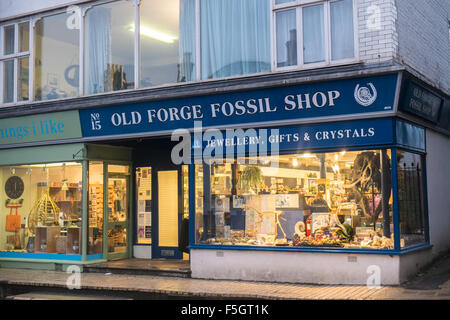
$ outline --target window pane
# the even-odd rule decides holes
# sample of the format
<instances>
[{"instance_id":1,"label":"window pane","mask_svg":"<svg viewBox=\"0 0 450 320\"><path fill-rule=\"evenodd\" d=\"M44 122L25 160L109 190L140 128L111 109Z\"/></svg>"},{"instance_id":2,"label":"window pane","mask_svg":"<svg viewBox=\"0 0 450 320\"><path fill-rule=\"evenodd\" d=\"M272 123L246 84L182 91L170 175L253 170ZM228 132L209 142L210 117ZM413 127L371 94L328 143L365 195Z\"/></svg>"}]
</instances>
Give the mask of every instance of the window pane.
<instances>
[{"instance_id":1,"label":"window pane","mask_svg":"<svg viewBox=\"0 0 450 320\"><path fill-rule=\"evenodd\" d=\"M424 191L423 187L424 181L422 162L422 157L419 155L399 150L397 154L398 186L398 197L400 224L400 245L403 247L422 242L425 242L425 212Z\"/></svg>"},{"instance_id":2,"label":"window pane","mask_svg":"<svg viewBox=\"0 0 450 320\"><path fill-rule=\"evenodd\" d=\"M18 88L17 92L18 96L17 100L20 101L24 101L28 100L29 92L29 60L28 56L23 58L19 58L18 61Z\"/></svg>"},{"instance_id":3,"label":"window pane","mask_svg":"<svg viewBox=\"0 0 450 320\"><path fill-rule=\"evenodd\" d=\"M134 88L134 7L130 1L119 1L103 5L95 6L87 11L85 22L85 44L86 48L85 53L86 68L85 77L85 93L92 94Z\"/></svg>"},{"instance_id":4,"label":"window pane","mask_svg":"<svg viewBox=\"0 0 450 320\"><path fill-rule=\"evenodd\" d=\"M14 47L15 37L15 26L13 25L9 26L4 27L4 53L5 55L9 54L13 54L15 51Z\"/></svg>"},{"instance_id":5,"label":"window pane","mask_svg":"<svg viewBox=\"0 0 450 320\"><path fill-rule=\"evenodd\" d=\"M148 0L141 2L140 11L140 33L141 55L141 86L146 87L169 83L175 83L178 79L179 45L179 0L167 0L162 3L161 1ZM191 35L195 38L195 32ZM193 19L194 24L195 26L195 19ZM195 10L191 13L195 14Z\"/></svg>"},{"instance_id":6,"label":"window pane","mask_svg":"<svg viewBox=\"0 0 450 320\"><path fill-rule=\"evenodd\" d=\"M196 80L196 51L196 17L195 0L181 0L180 5L180 27L179 60L180 67L178 79L179 82L192 81Z\"/></svg>"},{"instance_id":7,"label":"window pane","mask_svg":"<svg viewBox=\"0 0 450 320\"><path fill-rule=\"evenodd\" d=\"M208 79L270 71L270 12L269 1L251 0L203 0L200 2L201 8L201 15L202 79Z\"/></svg>"},{"instance_id":8,"label":"window pane","mask_svg":"<svg viewBox=\"0 0 450 320\"><path fill-rule=\"evenodd\" d=\"M137 201L137 236L136 236L138 244L152 244L152 172L151 167L137 167L136 170L136 179Z\"/></svg>"},{"instance_id":9,"label":"window pane","mask_svg":"<svg viewBox=\"0 0 450 320\"><path fill-rule=\"evenodd\" d=\"M276 23L277 55L277 66L282 67L296 65L297 63L297 41L296 18L296 9L292 10L282 11L276 14Z\"/></svg>"},{"instance_id":10,"label":"window pane","mask_svg":"<svg viewBox=\"0 0 450 320\"><path fill-rule=\"evenodd\" d=\"M324 16L324 5L316 5L316 6L303 7L303 25L304 59L305 64L325 61L325 47Z\"/></svg>"},{"instance_id":11,"label":"window pane","mask_svg":"<svg viewBox=\"0 0 450 320\"><path fill-rule=\"evenodd\" d=\"M73 162L66 163L40 164L17 166L6 166L0 167L0 183L5 186L6 196L6 206L8 210L3 210L0 214L1 220L6 221L6 232L2 232L0 238L0 251L48 253L65 254L81 254L82 182L82 164ZM11 213L15 216L9 217Z\"/></svg>"},{"instance_id":12,"label":"window pane","mask_svg":"<svg viewBox=\"0 0 450 320\"><path fill-rule=\"evenodd\" d=\"M65 21L70 18L71 14L65 13L52 16L45 17L36 22L35 29L35 59L34 63L35 67L34 75L35 83L35 91L34 95L36 100L46 100L78 96L78 91L79 81L78 77L79 71L79 29L69 29Z\"/></svg>"},{"instance_id":13,"label":"window pane","mask_svg":"<svg viewBox=\"0 0 450 320\"><path fill-rule=\"evenodd\" d=\"M103 162L90 162L89 165L89 231L88 254L98 254L103 252L103 185L104 187L103 178Z\"/></svg>"},{"instance_id":14,"label":"window pane","mask_svg":"<svg viewBox=\"0 0 450 320\"><path fill-rule=\"evenodd\" d=\"M336 60L354 57L354 40L353 17L353 7L352 0L342 0L330 3L331 13L331 40L332 60Z\"/></svg>"},{"instance_id":15,"label":"window pane","mask_svg":"<svg viewBox=\"0 0 450 320\"><path fill-rule=\"evenodd\" d=\"M19 23L19 52L24 52L29 50L29 22Z\"/></svg>"},{"instance_id":16,"label":"window pane","mask_svg":"<svg viewBox=\"0 0 450 320\"><path fill-rule=\"evenodd\" d=\"M242 158L231 164L223 164L203 165L203 170L196 168L196 238L198 243L271 246L365 248L376 249L393 249L393 229L390 170L390 151L372 151L282 155L277 158L279 167L271 167L266 159L256 158ZM205 186L205 190L198 189Z\"/></svg>"},{"instance_id":17,"label":"window pane","mask_svg":"<svg viewBox=\"0 0 450 320\"><path fill-rule=\"evenodd\" d=\"M13 102L14 98L14 60L8 60L3 62L3 66L4 74L3 78L4 82L3 87L3 101L4 103L8 103Z\"/></svg>"}]
</instances>

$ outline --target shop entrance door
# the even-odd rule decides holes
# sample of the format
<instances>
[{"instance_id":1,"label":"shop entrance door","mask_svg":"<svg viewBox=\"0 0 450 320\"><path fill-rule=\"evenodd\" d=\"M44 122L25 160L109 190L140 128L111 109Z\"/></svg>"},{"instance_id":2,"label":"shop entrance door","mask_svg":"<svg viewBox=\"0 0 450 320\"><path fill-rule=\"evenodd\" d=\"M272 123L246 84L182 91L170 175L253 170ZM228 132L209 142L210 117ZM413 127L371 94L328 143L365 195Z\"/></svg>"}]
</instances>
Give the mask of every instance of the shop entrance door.
<instances>
[{"instance_id":1,"label":"shop entrance door","mask_svg":"<svg viewBox=\"0 0 450 320\"><path fill-rule=\"evenodd\" d=\"M171 170L163 171L161 170L157 172L157 193L156 216L157 227L153 235L152 256L156 258L179 259L183 258L182 252L178 250L179 230L181 218L179 199L179 170Z\"/></svg>"},{"instance_id":2,"label":"shop entrance door","mask_svg":"<svg viewBox=\"0 0 450 320\"><path fill-rule=\"evenodd\" d=\"M130 217L129 194L129 176L117 173L109 173L107 179L107 217L104 222L105 229L104 239L107 239L107 248L106 253L107 260L112 260L129 258L130 248L129 234L130 226L129 215Z\"/></svg>"}]
</instances>

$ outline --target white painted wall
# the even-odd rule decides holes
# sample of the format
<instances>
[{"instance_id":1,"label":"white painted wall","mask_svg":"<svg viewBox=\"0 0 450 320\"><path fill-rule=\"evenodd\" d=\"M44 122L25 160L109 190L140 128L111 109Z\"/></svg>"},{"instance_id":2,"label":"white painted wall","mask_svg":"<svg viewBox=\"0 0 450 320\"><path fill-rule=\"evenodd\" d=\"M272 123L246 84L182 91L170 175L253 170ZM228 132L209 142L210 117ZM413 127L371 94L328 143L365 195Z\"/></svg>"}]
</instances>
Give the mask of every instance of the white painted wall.
<instances>
[{"instance_id":1,"label":"white painted wall","mask_svg":"<svg viewBox=\"0 0 450 320\"><path fill-rule=\"evenodd\" d=\"M400 278L399 270L400 260L399 256L360 254L285 252L235 250L222 250L224 251L191 249L191 269L193 278L242 280L259 281L300 283L321 284L343 284L366 285L368 280L372 273L368 273L368 266L378 266L380 271L380 280L383 285L394 285L399 284Z\"/></svg>"},{"instance_id":2,"label":"white painted wall","mask_svg":"<svg viewBox=\"0 0 450 320\"><path fill-rule=\"evenodd\" d=\"M450 167L449 163L450 155L450 137L434 132L430 130L426 130L426 140L427 156L426 160L428 200L428 208L430 231L430 241L433 246L433 255L435 256L450 249Z\"/></svg>"},{"instance_id":3,"label":"white painted wall","mask_svg":"<svg viewBox=\"0 0 450 320\"><path fill-rule=\"evenodd\" d=\"M152 259L152 256L151 251L152 253L152 247L147 245L147 246L134 245L133 248L133 256L134 258L145 259Z\"/></svg>"}]
</instances>

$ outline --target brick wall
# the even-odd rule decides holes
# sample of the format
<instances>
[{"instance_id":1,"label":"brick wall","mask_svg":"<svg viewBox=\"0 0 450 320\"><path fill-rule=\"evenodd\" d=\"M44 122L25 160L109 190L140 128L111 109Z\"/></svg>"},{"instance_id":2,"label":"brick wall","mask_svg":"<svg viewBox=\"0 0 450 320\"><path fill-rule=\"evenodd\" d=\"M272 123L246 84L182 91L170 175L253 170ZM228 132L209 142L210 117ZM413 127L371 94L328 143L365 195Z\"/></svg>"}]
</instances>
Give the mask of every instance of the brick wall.
<instances>
[{"instance_id":1,"label":"brick wall","mask_svg":"<svg viewBox=\"0 0 450 320\"><path fill-rule=\"evenodd\" d=\"M391 60L397 55L398 45L398 38L396 30L396 25L397 13L395 4L395 0L357 0L358 31L359 51L359 56L361 60L367 63L372 63Z\"/></svg>"},{"instance_id":2,"label":"brick wall","mask_svg":"<svg viewBox=\"0 0 450 320\"><path fill-rule=\"evenodd\" d=\"M450 87L450 39L448 21L450 17L450 1L446 0L356 0L357 6L358 25L359 57L364 63L372 63L393 60L409 67L419 77L444 91L448 92Z\"/></svg>"},{"instance_id":3,"label":"brick wall","mask_svg":"<svg viewBox=\"0 0 450 320\"><path fill-rule=\"evenodd\" d=\"M450 40L448 20L450 19L450 1L446 0L396 0L398 15L397 25L399 45L398 59L401 63L409 66L427 79L434 85L445 91L449 92L450 88Z\"/></svg>"}]
</instances>

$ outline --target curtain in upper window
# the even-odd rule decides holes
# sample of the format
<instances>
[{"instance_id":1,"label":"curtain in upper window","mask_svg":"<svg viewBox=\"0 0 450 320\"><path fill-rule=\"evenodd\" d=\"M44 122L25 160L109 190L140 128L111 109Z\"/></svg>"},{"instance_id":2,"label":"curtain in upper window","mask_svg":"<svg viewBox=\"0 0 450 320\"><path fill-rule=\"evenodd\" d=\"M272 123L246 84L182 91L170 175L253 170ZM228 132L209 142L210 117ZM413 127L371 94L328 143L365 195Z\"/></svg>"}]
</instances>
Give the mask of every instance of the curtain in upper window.
<instances>
[{"instance_id":1,"label":"curtain in upper window","mask_svg":"<svg viewBox=\"0 0 450 320\"><path fill-rule=\"evenodd\" d=\"M134 15L135 11L132 3L128 1L118 1L96 6L87 11L85 22L85 64L85 93L90 94L134 88Z\"/></svg>"},{"instance_id":2,"label":"curtain in upper window","mask_svg":"<svg viewBox=\"0 0 450 320\"><path fill-rule=\"evenodd\" d=\"M325 40L324 17L324 5L320 5L310 6L303 8L303 28L304 50L304 64L312 63L321 62L325 61Z\"/></svg>"},{"instance_id":3,"label":"curtain in upper window","mask_svg":"<svg viewBox=\"0 0 450 320\"><path fill-rule=\"evenodd\" d=\"M192 81L196 80L196 30L196 4L195 0L180 0L180 15L179 19L180 23L179 33L180 37L179 53L180 67L178 81L181 82Z\"/></svg>"},{"instance_id":4,"label":"curtain in upper window","mask_svg":"<svg viewBox=\"0 0 450 320\"><path fill-rule=\"evenodd\" d=\"M202 79L208 79L270 71L270 10L269 1L253 0L202 0L200 4L201 18L201 56L202 60L201 69Z\"/></svg>"},{"instance_id":5,"label":"curtain in upper window","mask_svg":"<svg viewBox=\"0 0 450 320\"><path fill-rule=\"evenodd\" d=\"M349 58L354 58L354 39L353 16L353 7L352 0L342 0L330 3L331 15L331 46L332 60L337 60Z\"/></svg>"}]
</instances>

